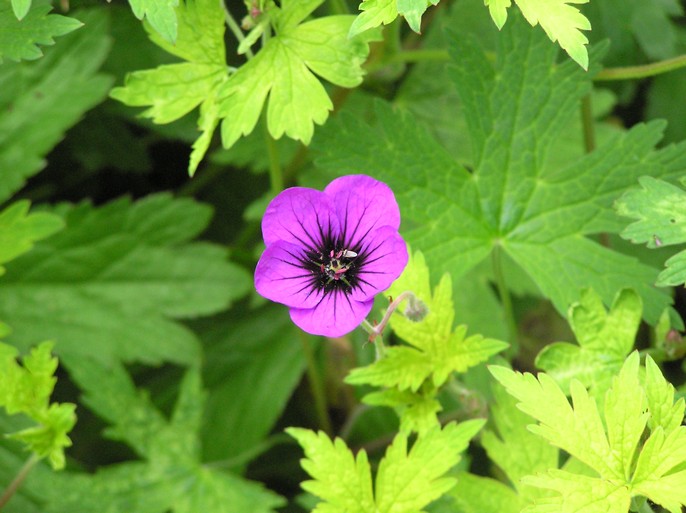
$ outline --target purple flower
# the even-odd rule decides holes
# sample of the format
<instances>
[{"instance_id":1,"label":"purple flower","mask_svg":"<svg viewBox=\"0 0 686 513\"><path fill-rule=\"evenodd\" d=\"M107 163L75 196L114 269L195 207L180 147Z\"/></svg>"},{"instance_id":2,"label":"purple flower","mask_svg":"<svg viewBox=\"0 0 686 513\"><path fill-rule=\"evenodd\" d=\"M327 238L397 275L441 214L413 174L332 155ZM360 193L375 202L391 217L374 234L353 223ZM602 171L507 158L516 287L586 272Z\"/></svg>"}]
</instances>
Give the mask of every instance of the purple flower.
<instances>
[{"instance_id":1,"label":"purple flower","mask_svg":"<svg viewBox=\"0 0 686 513\"><path fill-rule=\"evenodd\" d=\"M307 333L332 337L344 335L358 326L371 310L375 294L388 288L401 273L408 262L407 246L398 233L400 214L394 195L388 186L366 175L350 175L333 180L322 192L310 188L294 187L283 191L269 204L262 222L262 231L266 248L259 261L255 273L255 286L258 293L273 301L282 303L289 307L292 321Z\"/></svg>"}]
</instances>

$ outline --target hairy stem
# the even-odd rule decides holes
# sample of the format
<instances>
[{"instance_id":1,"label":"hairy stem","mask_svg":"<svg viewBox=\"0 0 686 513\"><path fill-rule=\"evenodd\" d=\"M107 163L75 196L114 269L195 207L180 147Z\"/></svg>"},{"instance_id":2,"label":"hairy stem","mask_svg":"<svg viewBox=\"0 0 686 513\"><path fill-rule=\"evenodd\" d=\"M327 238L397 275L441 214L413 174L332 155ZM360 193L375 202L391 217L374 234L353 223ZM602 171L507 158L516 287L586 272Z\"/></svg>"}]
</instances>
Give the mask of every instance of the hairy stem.
<instances>
[{"instance_id":1,"label":"hairy stem","mask_svg":"<svg viewBox=\"0 0 686 513\"><path fill-rule=\"evenodd\" d=\"M686 55L681 55L676 57L644 65L612 68L607 68L601 71L594 77L594 81L610 81L636 79L651 77L686 67Z\"/></svg>"},{"instance_id":2,"label":"hairy stem","mask_svg":"<svg viewBox=\"0 0 686 513\"><path fill-rule=\"evenodd\" d=\"M332 435L333 431L328 414L328 410L324 385L317 366L313 349L310 343L310 336L300 331L300 336L304 354L306 359L306 366L309 386L315 403L315 411L319 425L327 434Z\"/></svg>"},{"instance_id":3,"label":"hairy stem","mask_svg":"<svg viewBox=\"0 0 686 513\"><path fill-rule=\"evenodd\" d=\"M385 357L385 345L384 345L382 333L377 331L376 326L375 326L365 319L361 322L361 326L369 335L369 342L374 344L376 353L376 359L377 361Z\"/></svg>"},{"instance_id":4,"label":"hairy stem","mask_svg":"<svg viewBox=\"0 0 686 513\"><path fill-rule=\"evenodd\" d=\"M0 508L1 510L17 491L33 467L37 464L40 459L34 452L23 465L13 480L8 486L0 497Z\"/></svg>"},{"instance_id":5,"label":"hairy stem","mask_svg":"<svg viewBox=\"0 0 686 513\"><path fill-rule=\"evenodd\" d=\"M245 40L245 36L241 28L234 18L227 6L224 0L219 0L224 10L225 21L230 30L240 44ZM248 48L245 53L248 59L254 57L254 54L250 48Z\"/></svg>"},{"instance_id":6,"label":"hairy stem","mask_svg":"<svg viewBox=\"0 0 686 513\"><path fill-rule=\"evenodd\" d=\"M502 263L502 249L500 245L495 245L492 256L493 269L499 296L502 304L506 320L511 346L510 350L513 354L517 354L519 347L519 337L517 323L515 317L510 293L505 280Z\"/></svg>"}]
</instances>

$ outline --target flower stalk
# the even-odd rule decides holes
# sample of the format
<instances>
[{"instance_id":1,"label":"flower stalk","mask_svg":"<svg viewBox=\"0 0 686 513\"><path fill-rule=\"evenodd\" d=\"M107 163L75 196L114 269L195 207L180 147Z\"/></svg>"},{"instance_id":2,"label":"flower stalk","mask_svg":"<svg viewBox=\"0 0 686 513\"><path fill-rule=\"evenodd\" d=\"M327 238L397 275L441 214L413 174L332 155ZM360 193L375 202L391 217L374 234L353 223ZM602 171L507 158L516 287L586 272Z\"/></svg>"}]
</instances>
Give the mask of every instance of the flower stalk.
<instances>
[{"instance_id":1,"label":"flower stalk","mask_svg":"<svg viewBox=\"0 0 686 513\"><path fill-rule=\"evenodd\" d=\"M383 332L391 317L403 301L408 300L408 305L404 313L406 317L415 322L420 322L428 312L425 304L411 291L404 291L391 301L381 321L377 324L373 324L366 320L362 322L361 326L369 335L369 342L375 344L377 361L385 356L385 347L383 341Z\"/></svg>"},{"instance_id":2,"label":"flower stalk","mask_svg":"<svg viewBox=\"0 0 686 513\"><path fill-rule=\"evenodd\" d=\"M19 471L12 482L8 486L0 497L0 509L2 509L21 486L29 473L38 462L40 459L34 452L24 464Z\"/></svg>"},{"instance_id":3,"label":"flower stalk","mask_svg":"<svg viewBox=\"0 0 686 513\"><path fill-rule=\"evenodd\" d=\"M328 409L323 382L316 363L314 352L310 343L308 335L301 331L300 334L301 341L306 361L306 369L308 381L315 405L315 411L319 425L323 431L330 435L334 434L333 433L331 422L328 413Z\"/></svg>"}]
</instances>

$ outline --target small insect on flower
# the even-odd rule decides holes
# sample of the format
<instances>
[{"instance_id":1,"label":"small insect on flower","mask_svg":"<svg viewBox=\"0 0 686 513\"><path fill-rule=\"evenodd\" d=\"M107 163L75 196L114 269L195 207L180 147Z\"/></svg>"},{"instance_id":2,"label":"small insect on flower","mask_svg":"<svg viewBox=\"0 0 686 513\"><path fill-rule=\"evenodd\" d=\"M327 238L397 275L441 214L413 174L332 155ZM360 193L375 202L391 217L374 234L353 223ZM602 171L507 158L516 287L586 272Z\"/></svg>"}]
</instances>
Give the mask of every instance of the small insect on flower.
<instances>
[{"instance_id":1,"label":"small insect on flower","mask_svg":"<svg viewBox=\"0 0 686 513\"><path fill-rule=\"evenodd\" d=\"M388 288L404 269L408 260L406 245L398 233L400 214L394 195L388 186L366 175L351 175L336 179L322 191L299 187L290 188L279 194L268 206L261 226L266 248L259 261L255 273L255 286L258 293L271 300L282 303L289 307L293 322L308 333L333 337L344 335L358 326L371 310L375 295Z\"/></svg>"}]
</instances>

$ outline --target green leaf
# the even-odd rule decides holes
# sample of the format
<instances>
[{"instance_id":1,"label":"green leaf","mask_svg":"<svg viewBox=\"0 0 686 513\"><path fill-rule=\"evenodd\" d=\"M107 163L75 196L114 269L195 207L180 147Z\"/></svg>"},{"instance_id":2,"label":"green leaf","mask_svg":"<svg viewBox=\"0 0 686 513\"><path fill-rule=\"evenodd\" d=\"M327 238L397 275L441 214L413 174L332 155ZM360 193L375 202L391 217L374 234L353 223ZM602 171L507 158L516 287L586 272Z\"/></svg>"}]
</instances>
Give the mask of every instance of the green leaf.
<instances>
[{"instance_id":1,"label":"green leaf","mask_svg":"<svg viewBox=\"0 0 686 513\"><path fill-rule=\"evenodd\" d=\"M435 389L430 389L421 393L414 393L409 390L400 390L396 388L389 388L376 392L372 392L364 396L362 400L365 404L376 406L387 406L395 409L400 417L400 424L399 431L405 433L415 432L422 434L440 424L437 415L444 409L435 396Z\"/></svg>"},{"instance_id":2,"label":"green leaf","mask_svg":"<svg viewBox=\"0 0 686 513\"><path fill-rule=\"evenodd\" d=\"M532 431L590 467L597 475L578 474L571 470L554 470L523 478L524 483L555 492L554 496L536 503L525 510L533 512L555 511L584 512L609 511L626 512L633 497L646 497L675 513L686 503L686 494L681 486L685 481L686 471L680 470L686 462L686 426L676 425L673 419L683 412L683 401L673 406L673 396L665 392L665 381L648 355L647 360L650 376L646 385L639 382L639 355L635 351L627 359L607 394L604 409L600 411L578 380L570 384L573 405L569 404L563 392L550 377L543 373L536 378L530 374L519 374L503 367L491 367L491 372L519 402L519 408L540 422L530 427ZM663 390L659 393L651 392L651 401L647 400L647 387ZM651 430L647 439L643 436L646 426ZM669 432L665 431L663 424L669 425Z\"/></svg>"},{"instance_id":3,"label":"green leaf","mask_svg":"<svg viewBox=\"0 0 686 513\"><path fill-rule=\"evenodd\" d=\"M202 134L195 144L190 159L189 171L192 176L206 152L213 133L218 123L215 100L217 90L222 83L228 79L224 42L224 12L219 2L212 0L190 0L181 4L175 9L174 20L178 19L178 35L175 44L168 43L169 38L164 39L151 32L150 37L156 44L171 54L181 58L186 62L159 66L154 69L133 72L127 75L124 86L112 89L110 96L130 106L151 106L140 114L159 124L169 123L182 117L200 105L201 114L197 124Z\"/></svg>"},{"instance_id":4,"label":"green leaf","mask_svg":"<svg viewBox=\"0 0 686 513\"><path fill-rule=\"evenodd\" d=\"M52 343L45 341L23 358L23 366L19 365L16 359L18 353L16 349L4 343L0 343L0 404L10 415L23 414L38 424L4 436L23 442L28 449L40 457L47 457L53 469L62 469L65 464L64 449L72 445L68 435L76 422L75 405L70 403L49 403L56 380L54 376L58 364L57 359L51 356Z\"/></svg>"},{"instance_id":5,"label":"green leaf","mask_svg":"<svg viewBox=\"0 0 686 513\"><path fill-rule=\"evenodd\" d=\"M468 173L411 115L377 101L373 124L343 114L322 130L314 145L319 154L317 166L339 175L374 169L375 176L393 188L403 216L403 235L412 247L423 251L429 268L440 274L450 273L454 283L489 257L496 246L512 259L553 303L559 312L565 312L583 288L593 287L609 305L619 289L633 287L643 299L645 320L655 323L671 298L652 287L657 270L590 240L587 235L619 232L624 227L610 206L640 176L672 177L681 175L686 167L686 152L681 144L654 151L663 126L660 122L636 126L626 133L614 133L595 151L563 163L551 157L561 136L567 133L571 119L578 115L579 100L591 89L589 80L596 68L587 73L569 61L557 64L555 48L539 32L530 30L520 17L513 16L500 35L495 63L469 34L451 34L449 44L453 61L452 78L459 92L472 143L472 169Z\"/></svg>"},{"instance_id":6,"label":"green leaf","mask_svg":"<svg viewBox=\"0 0 686 513\"><path fill-rule=\"evenodd\" d=\"M169 419L154 407L147 394L135 387L130 377L120 363L105 364L95 359L82 356L72 359L69 369L72 376L84 391L84 402L96 413L111 424L106 433L109 437L129 444L142 460L101 467L96 474L68 473L44 494L46 513L66 513L70 511L99 511L105 504L112 513L129 513L134 506L137 513L194 513L201 511L224 513L238 513L246 511L267 513L284 504L283 500L260 485L201 464L198 432L201 424L205 397L198 369L194 367L187 371L180 385L178 398ZM36 481L32 486L39 487L42 482Z\"/></svg>"},{"instance_id":7,"label":"green leaf","mask_svg":"<svg viewBox=\"0 0 686 513\"><path fill-rule=\"evenodd\" d=\"M37 213L29 214L30 202L23 200L6 207L0 214L0 264L6 263L29 251L36 241L48 237L63 228L64 224L61 218L49 213ZM4 274L5 268L0 265L0 275Z\"/></svg>"},{"instance_id":8,"label":"green leaf","mask_svg":"<svg viewBox=\"0 0 686 513\"><path fill-rule=\"evenodd\" d=\"M212 314L226 308L231 302L247 293L252 282L244 270L226 261L225 250L212 244L188 242L205 228L211 216L211 209L187 199L173 199L169 194L159 194L133 203L127 199L117 200L97 209L86 203L75 206L62 205L54 210L64 218L67 228L47 241L36 244L33 251L10 263L0 291L0 317L15 328L8 341L23 348L51 336L56 342L56 350L66 362L72 355L87 354L106 362L117 360L157 363L166 360L187 363L199 358L197 340L190 331L171 320Z\"/></svg>"},{"instance_id":9,"label":"green leaf","mask_svg":"<svg viewBox=\"0 0 686 513\"><path fill-rule=\"evenodd\" d=\"M318 506L315 511L339 511L373 512L375 509L370 468L366 452L362 450L355 456L339 437L332 442L324 432L317 433L301 428L289 428L285 431L299 442L304 450L306 459L301 460L302 467L313 479L301 483L302 489L324 500L327 506Z\"/></svg>"},{"instance_id":10,"label":"green leaf","mask_svg":"<svg viewBox=\"0 0 686 513\"><path fill-rule=\"evenodd\" d=\"M494 22L499 30L503 27L507 19L507 10L511 5L511 0L485 0L485 5L488 6L490 14Z\"/></svg>"},{"instance_id":11,"label":"green leaf","mask_svg":"<svg viewBox=\"0 0 686 513\"><path fill-rule=\"evenodd\" d=\"M396 19L398 15L403 16L412 30L420 34L421 31L421 17L427 9L429 5L437 5L440 0L363 0L358 9L363 12L357 16L350 28L349 36L353 37L367 30L383 25L387 25Z\"/></svg>"},{"instance_id":12,"label":"green leaf","mask_svg":"<svg viewBox=\"0 0 686 513\"><path fill-rule=\"evenodd\" d=\"M363 0L359 7L362 13L357 16L351 25L349 31L349 36L354 37L370 29L383 25L387 25L396 19L398 15L397 0Z\"/></svg>"},{"instance_id":13,"label":"green leaf","mask_svg":"<svg viewBox=\"0 0 686 513\"><path fill-rule=\"evenodd\" d=\"M31 7L32 0L12 0L11 3L13 11L18 20L22 20L26 15Z\"/></svg>"},{"instance_id":14,"label":"green leaf","mask_svg":"<svg viewBox=\"0 0 686 513\"><path fill-rule=\"evenodd\" d=\"M419 438L408 452L406 436L397 435L379 465L375 489L377 507L379 512L408 513L422 510L426 505L440 497L455 485L455 479L442 476L460 461L460 453L466 449L470 440L484 426L485 420L476 419L463 422L459 424L451 423L441 429L436 427Z\"/></svg>"},{"instance_id":15,"label":"green leaf","mask_svg":"<svg viewBox=\"0 0 686 513\"><path fill-rule=\"evenodd\" d=\"M455 312L452 297L452 286L450 276L445 274L431 295L429 271L422 253L418 252L412 255L404 272L388 291L391 296L397 297L405 291L411 291L425 306L429 313L419 322L399 313L407 308L409 299L404 300L391 318L390 326L397 335L410 345L406 346L392 346L387 348L385 357L366 367L354 369L345 380L352 384L369 384L417 391L424 381L430 378L433 386L437 388L444 384L453 372L464 372L506 348L506 343L492 339L486 339L479 335L466 336L466 326L459 326L453 330Z\"/></svg>"},{"instance_id":16,"label":"green leaf","mask_svg":"<svg viewBox=\"0 0 686 513\"><path fill-rule=\"evenodd\" d=\"M110 46L107 15L100 11L81 11L79 16L85 24L84 28L64 38L61 44L48 50L44 58L32 63L4 63L0 68L0 131L0 167L4 176L0 184L0 201L4 201L23 186L25 180L45 167L43 158L62 137L65 131L79 120L83 113L104 99L111 84L110 78L96 73L106 56ZM26 22L38 7L34 8L22 22ZM7 32L0 29L0 40Z\"/></svg>"},{"instance_id":17,"label":"green leaf","mask_svg":"<svg viewBox=\"0 0 686 513\"><path fill-rule=\"evenodd\" d=\"M134 15L141 20L145 17L152 27L167 41L171 43L175 43L181 22L177 21L177 14L174 9L179 5L179 0L128 0ZM181 6L184 6L182 1Z\"/></svg>"},{"instance_id":18,"label":"green leaf","mask_svg":"<svg viewBox=\"0 0 686 513\"><path fill-rule=\"evenodd\" d=\"M539 23L552 42L558 42L561 48L565 50L571 58L579 64L584 70L588 69L588 55L586 47L588 40L581 31L586 30L591 30L591 25L586 17L570 4L581 4L586 3L590 0L514 0L525 17L533 28ZM498 29L502 28L507 18L507 10L511 5L511 0L484 0Z\"/></svg>"},{"instance_id":19,"label":"green leaf","mask_svg":"<svg viewBox=\"0 0 686 513\"><path fill-rule=\"evenodd\" d=\"M590 30L591 26L587 19L577 8L571 6L570 4L578 4L587 3L589 0L515 0L528 22L533 26L540 24L552 42L557 42L564 51L586 71L588 67L588 54L585 46L589 41L583 34L581 30Z\"/></svg>"},{"instance_id":20,"label":"green leaf","mask_svg":"<svg viewBox=\"0 0 686 513\"><path fill-rule=\"evenodd\" d=\"M38 45L53 45L55 37L62 36L71 32L82 26L82 22L73 18L52 14L48 14L52 9L49 3L44 1L40 2L29 11L30 2L13 0L12 4L5 2L0 3L0 64L6 58L13 61L37 59L44 55Z\"/></svg>"},{"instance_id":21,"label":"green leaf","mask_svg":"<svg viewBox=\"0 0 686 513\"><path fill-rule=\"evenodd\" d=\"M490 460L500 467L516 490L518 499L514 502L528 504L543 496L540 490L527 485L522 482L522 478L528 475L534 475L558 467L559 451L540 437L532 433L527 427L531 423L532 419L516 407L516 401L499 386L493 386L493 392L495 401L490 408L490 417L493 422L493 427L482 434L482 444ZM458 481L458 489L454 492L458 494L462 483Z\"/></svg>"},{"instance_id":22,"label":"green leaf","mask_svg":"<svg viewBox=\"0 0 686 513\"><path fill-rule=\"evenodd\" d=\"M458 473L456 486L448 492L462 513L481 513L485 511L503 513L520 513L524 506L522 499L513 490L503 483L497 480L466 473Z\"/></svg>"},{"instance_id":23,"label":"green leaf","mask_svg":"<svg viewBox=\"0 0 686 513\"><path fill-rule=\"evenodd\" d=\"M427 9L429 5L437 5L440 0L397 0L397 6L398 14L404 17L412 30L418 33L421 33L421 17Z\"/></svg>"},{"instance_id":24,"label":"green leaf","mask_svg":"<svg viewBox=\"0 0 686 513\"><path fill-rule=\"evenodd\" d=\"M225 148L231 147L240 136L249 134L254 129L268 95L267 122L269 133L278 140L283 134L309 145L316 124L323 124L333 106L323 86L315 74L341 87L355 87L361 83L363 74L362 66L369 52L368 42L378 37L375 31L348 39L348 32L354 17L348 16L328 16L297 24L322 2L319 0L303 5L296 1L284 2L281 9L271 17L277 32L250 61L242 66L221 88L218 94L219 114L222 119L222 141Z\"/></svg>"},{"instance_id":25,"label":"green leaf","mask_svg":"<svg viewBox=\"0 0 686 513\"><path fill-rule=\"evenodd\" d=\"M626 288L618 293L608 314L599 295L591 289L587 289L582 292L580 301L572 305L569 310L568 319L579 345L562 342L558 342L545 346L536 358L536 366L545 371L556 380L559 386L568 394L571 380L578 380L591 391L592 394L600 403L610 385L612 377L618 373L633 345L641 321L642 307L641 297L632 290Z\"/></svg>"},{"instance_id":26,"label":"green leaf","mask_svg":"<svg viewBox=\"0 0 686 513\"><path fill-rule=\"evenodd\" d=\"M210 461L251 456L257 451L281 414L301 378L305 365L305 360L299 333L285 310L274 305L270 305L257 311L228 316L220 319L214 317L196 327L206 348L203 374L209 394L203 428L204 439L213 441L202 449L205 456Z\"/></svg>"},{"instance_id":27,"label":"green leaf","mask_svg":"<svg viewBox=\"0 0 686 513\"><path fill-rule=\"evenodd\" d=\"M680 188L669 183L646 176L639 179L642 189L633 189L624 194L616 203L617 212L621 215L638 220L631 224L621 233L622 237L636 243L646 243L649 248L678 244L686 242L686 208L684 204L686 193ZM659 274L657 281L657 286L671 286L686 283L686 251L682 251L666 261L666 269Z\"/></svg>"},{"instance_id":28,"label":"green leaf","mask_svg":"<svg viewBox=\"0 0 686 513\"><path fill-rule=\"evenodd\" d=\"M359 451L356 458L342 440L337 438L333 443L324 433L316 433L298 428L290 428L286 431L297 440L304 449L306 458L301 461L303 467L314 480L302 482L303 489L322 499L314 512L354 511L361 513L413 513L421 510L455 485L455 479L443 476L460 461L460 453L466 449L469 441L483 426L483 420L472 420L458 424L451 423L442 428L437 426L419 437L408 452L407 434L398 434L380 462L373 496L371 474L365 450Z\"/></svg>"}]
</instances>

